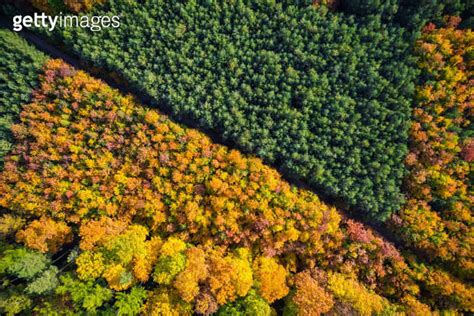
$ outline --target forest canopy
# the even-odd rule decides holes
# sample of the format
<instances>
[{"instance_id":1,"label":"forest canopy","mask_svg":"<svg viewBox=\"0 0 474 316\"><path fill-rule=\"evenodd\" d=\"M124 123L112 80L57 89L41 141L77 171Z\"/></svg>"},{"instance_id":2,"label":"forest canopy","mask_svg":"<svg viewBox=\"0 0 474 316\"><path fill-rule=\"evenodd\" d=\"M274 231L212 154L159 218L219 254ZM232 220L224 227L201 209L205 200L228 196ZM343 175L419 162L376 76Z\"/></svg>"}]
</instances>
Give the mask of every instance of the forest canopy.
<instances>
[{"instance_id":1,"label":"forest canopy","mask_svg":"<svg viewBox=\"0 0 474 316\"><path fill-rule=\"evenodd\" d=\"M120 74L138 90L150 95L157 104L169 107L175 116L194 119L200 127L217 132L225 140L243 150L275 163L288 173L305 180L332 196L337 196L374 218L383 219L400 207L403 199L400 188L405 171L403 159L406 154L411 99L413 95L416 71L402 27L382 23L379 19L372 19L362 23L345 14L329 12L326 7L287 5L270 1L153 1L140 3L118 0L97 7L87 14L123 16L121 28L93 33L78 28L59 30L54 36L91 64Z\"/></svg>"},{"instance_id":2,"label":"forest canopy","mask_svg":"<svg viewBox=\"0 0 474 316\"><path fill-rule=\"evenodd\" d=\"M77 28L58 28L52 33L38 29L17 34L0 28L0 313L8 315L213 315L305 316L310 315L453 315L474 313L474 234L472 218L474 207L474 132L472 3L459 0L351 0L194 0L190 1L86 0L27 0L3 7L6 13L29 14L38 9L49 16L63 12L77 16L119 15L122 26L93 32Z\"/></svg>"},{"instance_id":3,"label":"forest canopy","mask_svg":"<svg viewBox=\"0 0 474 316\"><path fill-rule=\"evenodd\" d=\"M6 160L4 172L0 173L1 206L11 210L0 217L0 232L3 236L0 260L0 273L5 279L4 292L0 298L0 308L9 313L35 310L45 314L69 309L79 313L142 311L146 314L176 312L180 315L222 313L234 310L258 310L270 315L270 304L280 299L288 299L287 313L300 313L304 310L328 311L341 305L349 305L363 313L391 310L409 311L429 308L419 300L430 302L431 296L443 302L452 302L451 296L434 292L421 297L418 279L400 253L390 244L359 223L343 219L335 208L321 202L315 194L292 186L258 159L213 143L200 132L180 126L158 112L144 107L101 82L59 60L48 60L31 103L25 105L19 123L12 127L17 144ZM320 305L308 305L306 287L316 289L326 300ZM468 292L472 290L446 275L449 282ZM453 301L454 306L462 308L470 303Z\"/></svg>"}]
</instances>

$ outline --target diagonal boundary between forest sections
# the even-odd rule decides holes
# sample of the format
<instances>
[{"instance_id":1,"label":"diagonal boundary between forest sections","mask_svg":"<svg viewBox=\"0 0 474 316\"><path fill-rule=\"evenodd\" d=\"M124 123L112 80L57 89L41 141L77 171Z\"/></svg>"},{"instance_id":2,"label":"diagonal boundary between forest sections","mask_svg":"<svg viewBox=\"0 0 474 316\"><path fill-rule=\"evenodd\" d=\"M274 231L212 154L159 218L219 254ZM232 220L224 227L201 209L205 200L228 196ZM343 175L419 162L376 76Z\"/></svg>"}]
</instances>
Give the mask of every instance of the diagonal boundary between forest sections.
<instances>
[{"instance_id":1,"label":"diagonal boundary between forest sections","mask_svg":"<svg viewBox=\"0 0 474 316\"><path fill-rule=\"evenodd\" d=\"M144 105L154 107L177 123L182 124L187 127L198 130L206 134L214 143L226 146L232 149L236 149L243 153L254 156L255 154L243 149L237 144L225 139L218 133L212 130L203 128L190 118L175 115L168 104L159 103L146 93L128 85L126 80L116 73L111 74L107 69L98 68L85 61L82 60L63 45L44 39L42 36L27 30L15 32L39 50L53 58L60 58L77 69L82 70L103 81L113 88L117 89L124 94L130 94ZM391 243L401 252L407 252L415 254L417 258L426 263L433 265L424 255L407 246L392 232L381 222L375 222L367 220L362 211L353 206L349 205L336 196L331 196L323 192L322 188L310 185L303 180L283 169L278 162L270 162L260 157L266 165L271 167L278 171L285 180L292 185L310 191L318 196L323 203L337 207L343 217L349 218L360 222L372 229L383 238ZM8 16L1 15L0 18L0 27L12 30L12 22ZM451 274L441 266L437 265L437 267Z\"/></svg>"}]
</instances>

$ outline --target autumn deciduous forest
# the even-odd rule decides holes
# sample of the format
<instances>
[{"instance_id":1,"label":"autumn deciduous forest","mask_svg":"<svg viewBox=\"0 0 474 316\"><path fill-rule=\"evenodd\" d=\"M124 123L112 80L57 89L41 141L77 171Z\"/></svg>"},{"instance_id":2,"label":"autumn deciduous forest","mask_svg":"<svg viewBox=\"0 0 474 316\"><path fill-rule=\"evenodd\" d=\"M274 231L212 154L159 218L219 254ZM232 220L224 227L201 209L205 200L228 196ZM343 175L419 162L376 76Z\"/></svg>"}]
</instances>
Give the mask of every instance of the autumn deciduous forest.
<instances>
[{"instance_id":1,"label":"autumn deciduous forest","mask_svg":"<svg viewBox=\"0 0 474 316\"><path fill-rule=\"evenodd\" d=\"M49 15L120 16L120 27L105 27L97 31L82 27L30 28L17 32L1 23L0 42L0 314L9 315L255 315L260 316L369 315L468 315L474 312L474 187L474 78L474 35L472 31L474 3L460 0L409 1L405 0L229 0L148 0L28 0L1 4L2 20L11 23L15 16L42 12Z\"/></svg>"}]
</instances>

